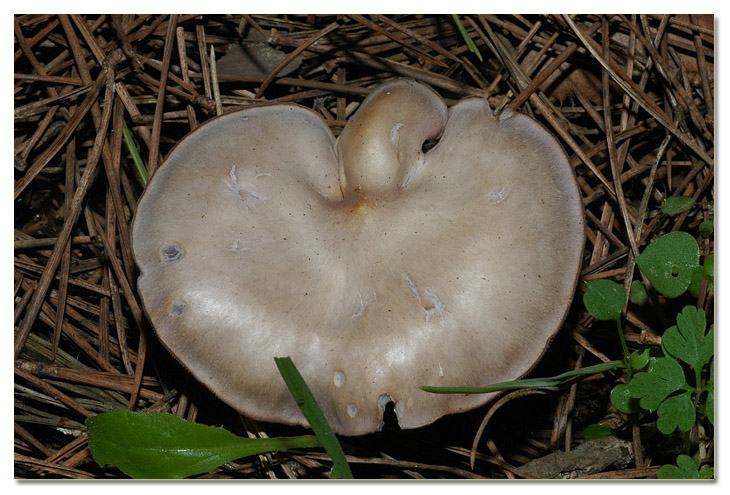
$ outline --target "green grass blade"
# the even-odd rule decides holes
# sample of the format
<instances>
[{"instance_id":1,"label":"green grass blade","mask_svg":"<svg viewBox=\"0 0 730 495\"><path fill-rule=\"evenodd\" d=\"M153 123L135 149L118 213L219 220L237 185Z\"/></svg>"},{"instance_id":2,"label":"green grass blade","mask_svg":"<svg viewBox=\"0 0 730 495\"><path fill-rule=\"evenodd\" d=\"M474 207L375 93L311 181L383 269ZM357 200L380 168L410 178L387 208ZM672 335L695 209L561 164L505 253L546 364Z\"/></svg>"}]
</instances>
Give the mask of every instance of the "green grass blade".
<instances>
[{"instance_id":1,"label":"green grass blade","mask_svg":"<svg viewBox=\"0 0 730 495\"><path fill-rule=\"evenodd\" d=\"M334 433L318 405L314 396L290 357L274 358L279 370L290 391L320 442L332 459L333 465L331 478L352 479L353 476L342 449Z\"/></svg>"},{"instance_id":2,"label":"green grass blade","mask_svg":"<svg viewBox=\"0 0 730 495\"><path fill-rule=\"evenodd\" d=\"M476 55L480 62L484 62L482 56L478 48L473 41L466 31L457 14L450 14L459 31L466 43L470 51Z\"/></svg>"},{"instance_id":3,"label":"green grass blade","mask_svg":"<svg viewBox=\"0 0 730 495\"><path fill-rule=\"evenodd\" d=\"M123 122L123 136L128 149L132 157L134 163L141 177L144 184L146 185L148 181L148 176L146 166L140 155L135 143L132 133L125 122Z\"/></svg>"},{"instance_id":4,"label":"green grass blade","mask_svg":"<svg viewBox=\"0 0 730 495\"><path fill-rule=\"evenodd\" d=\"M553 377L543 378L534 378L503 382L482 387L449 387L421 386L420 388L427 392L442 394L480 394L508 390L532 388L537 388L556 387L562 384L566 379L578 376L590 375L616 369L621 367L625 367L624 361L616 360L608 362L569 371Z\"/></svg>"},{"instance_id":5,"label":"green grass blade","mask_svg":"<svg viewBox=\"0 0 730 495\"><path fill-rule=\"evenodd\" d=\"M224 429L189 422L168 413L148 413L117 410L88 418L86 422L91 453L100 465L113 464L132 478L145 479L175 479L212 471L222 464L243 457L294 448L320 447L319 439L313 435L293 437L265 438L246 438L237 436Z\"/></svg>"}]
</instances>

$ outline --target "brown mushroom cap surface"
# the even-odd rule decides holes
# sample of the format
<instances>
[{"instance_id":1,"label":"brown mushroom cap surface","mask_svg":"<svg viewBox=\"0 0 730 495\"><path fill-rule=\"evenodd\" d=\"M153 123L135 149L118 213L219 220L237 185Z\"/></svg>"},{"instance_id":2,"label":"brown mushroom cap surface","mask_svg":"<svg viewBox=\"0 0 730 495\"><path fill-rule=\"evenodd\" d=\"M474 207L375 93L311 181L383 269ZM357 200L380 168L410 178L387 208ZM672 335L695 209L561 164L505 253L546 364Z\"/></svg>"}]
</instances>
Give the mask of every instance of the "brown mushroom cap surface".
<instances>
[{"instance_id":1,"label":"brown mushroom cap surface","mask_svg":"<svg viewBox=\"0 0 730 495\"><path fill-rule=\"evenodd\" d=\"M394 80L374 89L336 140L320 116L296 104L256 106L220 116L199 127L177 145L149 183L139 203L133 226L133 251L141 271L138 286L145 308L164 345L203 383L234 408L258 420L307 425L278 372L273 357L290 356L303 375L335 432L351 436L376 431L382 426L383 409L391 400L401 428L415 428L488 402L490 395L443 395L424 392L418 386L479 386L518 378L532 368L563 321L572 298L581 260L584 233L582 201L570 165L558 142L538 123L522 113L494 118L485 98L466 98L449 109L433 90L414 81ZM441 137L435 147L423 153L423 142Z\"/></svg>"}]
</instances>

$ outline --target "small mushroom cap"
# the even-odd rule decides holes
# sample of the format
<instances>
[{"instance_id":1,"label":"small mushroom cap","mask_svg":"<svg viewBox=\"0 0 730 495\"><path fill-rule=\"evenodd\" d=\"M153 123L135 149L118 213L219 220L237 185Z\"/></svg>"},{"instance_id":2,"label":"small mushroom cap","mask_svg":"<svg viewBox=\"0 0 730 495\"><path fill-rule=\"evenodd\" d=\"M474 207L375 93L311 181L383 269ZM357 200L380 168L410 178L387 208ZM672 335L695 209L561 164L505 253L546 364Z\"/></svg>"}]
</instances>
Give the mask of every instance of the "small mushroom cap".
<instances>
[{"instance_id":1,"label":"small mushroom cap","mask_svg":"<svg viewBox=\"0 0 730 495\"><path fill-rule=\"evenodd\" d=\"M418 386L477 386L519 378L533 367L564 319L574 291L582 255L584 233L582 201L569 162L557 141L538 123L523 113L494 118L485 98L466 98L447 110L443 100L427 86L400 79L375 88L345 128L337 142L319 115L298 105L257 106L223 115L200 126L175 147L148 185L140 201L133 224L133 251L141 270L138 286L145 308L163 343L197 378L232 407L259 420L307 425L278 372L273 357L292 356L335 432L346 435L361 435L381 429L383 409L391 400L401 428L416 428L444 416L483 405L491 395L445 395L425 393ZM423 153L423 142L440 137L435 147Z\"/></svg>"}]
</instances>

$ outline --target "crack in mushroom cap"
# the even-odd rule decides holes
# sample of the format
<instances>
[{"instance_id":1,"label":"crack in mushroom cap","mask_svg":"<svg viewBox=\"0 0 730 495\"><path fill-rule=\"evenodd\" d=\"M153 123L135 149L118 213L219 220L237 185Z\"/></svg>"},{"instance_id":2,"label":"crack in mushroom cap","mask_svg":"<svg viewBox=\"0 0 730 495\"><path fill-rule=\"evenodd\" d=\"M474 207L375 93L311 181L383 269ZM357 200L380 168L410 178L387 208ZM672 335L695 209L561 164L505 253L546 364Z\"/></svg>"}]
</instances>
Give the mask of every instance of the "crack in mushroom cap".
<instances>
[{"instance_id":1,"label":"crack in mushroom cap","mask_svg":"<svg viewBox=\"0 0 730 495\"><path fill-rule=\"evenodd\" d=\"M492 395L439 395L419 390L420 385L477 386L519 378L532 368L563 321L573 295L580 264L584 235L582 201L566 156L557 141L538 123L523 113L494 118L485 98L466 98L450 108L427 86L408 80L395 80L375 88L336 140L320 116L296 104L256 106L220 116L199 127L177 145L149 183L139 203L133 226L133 251L141 271L138 287L146 310L162 342L203 383L234 408L258 420L307 425L279 374L272 357L290 356L309 385L335 433L358 435L380 430L384 405L393 400L400 427L415 428L486 403ZM437 145L424 154L423 142L438 138Z\"/></svg>"}]
</instances>

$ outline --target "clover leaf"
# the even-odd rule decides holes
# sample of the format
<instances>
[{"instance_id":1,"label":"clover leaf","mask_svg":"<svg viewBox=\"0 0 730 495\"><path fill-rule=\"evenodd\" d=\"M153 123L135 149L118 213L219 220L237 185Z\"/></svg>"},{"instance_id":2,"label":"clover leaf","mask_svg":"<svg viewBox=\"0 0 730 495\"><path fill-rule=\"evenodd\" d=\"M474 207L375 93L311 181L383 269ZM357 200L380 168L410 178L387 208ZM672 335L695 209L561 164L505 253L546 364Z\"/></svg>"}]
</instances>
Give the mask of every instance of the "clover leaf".
<instances>
[{"instance_id":1,"label":"clover leaf","mask_svg":"<svg viewBox=\"0 0 730 495\"><path fill-rule=\"evenodd\" d=\"M665 465L660 468L657 474L658 479L699 479L700 477L699 468L700 460L699 458L695 459L683 454L678 456L676 465Z\"/></svg>"},{"instance_id":2,"label":"clover leaf","mask_svg":"<svg viewBox=\"0 0 730 495\"><path fill-rule=\"evenodd\" d=\"M690 284L695 269L699 264L699 246L695 238L686 232L678 231L659 237L654 241L635 259L636 263L652 284L657 291L667 297L678 297L686 291Z\"/></svg>"},{"instance_id":3,"label":"clover leaf","mask_svg":"<svg viewBox=\"0 0 730 495\"><path fill-rule=\"evenodd\" d=\"M658 408L657 412L658 414L657 427L662 434L669 435L677 428L684 432L689 431L695 423L696 419L696 414L691 392L686 392L679 395L672 396L663 401Z\"/></svg>"},{"instance_id":4,"label":"clover leaf","mask_svg":"<svg viewBox=\"0 0 730 495\"><path fill-rule=\"evenodd\" d=\"M705 364L709 362L714 353L714 333L713 329L705 337L704 332L706 321L705 312L692 306L686 306L677 317L677 325L666 330L662 339L662 345L668 354L687 363L696 371L700 371Z\"/></svg>"},{"instance_id":5,"label":"clover leaf","mask_svg":"<svg viewBox=\"0 0 730 495\"><path fill-rule=\"evenodd\" d=\"M699 473L700 479L712 479L714 476L714 467L713 467L709 465L704 465L700 468Z\"/></svg>"},{"instance_id":6,"label":"clover leaf","mask_svg":"<svg viewBox=\"0 0 730 495\"><path fill-rule=\"evenodd\" d=\"M658 358L650 367L648 372L637 373L628 384L628 388L630 397L640 399L639 403L642 408L652 411L657 409L662 402L671 394L676 391L681 389L685 384L684 372L680 364L674 358Z\"/></svg>"}]
</instances>

